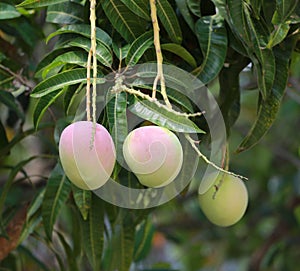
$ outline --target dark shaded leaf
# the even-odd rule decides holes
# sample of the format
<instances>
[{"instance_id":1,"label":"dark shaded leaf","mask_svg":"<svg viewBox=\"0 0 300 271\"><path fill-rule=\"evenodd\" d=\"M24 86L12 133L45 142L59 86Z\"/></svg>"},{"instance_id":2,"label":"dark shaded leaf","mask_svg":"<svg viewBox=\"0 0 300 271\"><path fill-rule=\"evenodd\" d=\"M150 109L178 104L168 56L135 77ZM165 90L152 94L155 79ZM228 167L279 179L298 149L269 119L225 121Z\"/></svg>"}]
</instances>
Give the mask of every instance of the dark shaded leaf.
<instances>
[{"instance_id":1,"label":"dark shaded leaf","mask_svg":"<svg viewBox=\"0 0 300 271\"><path fill-rule=\"evenodd\" d=\"M49 178L47 184L42 205L42 215L44 228L48 238L52 240L52 233L54 225L63 205L68 198L71 191L71 184L66 177L60 164L57 164L54 169L53 169Z\"/></svg>"},{"instance_id":2,"label":"dark shaded leaf","mask_svg":"<svg viewBox=\"0 0 300 271\"><path fill-rule=\"evenodd\" d=\"M223 19L219 16L215 15L213 16L208 16L200 18L196 23L195 28L196 35L199 41L202 52L203 52L204 58L203 62L200 67L195 70L195 75L205 84L209 82L215 78L223 66L225 60L227 49L227 34Z\"/></svg>"},{"instance_id":3,"label":"dark shaded leaf","mask_svg":"<svg viewBox=\"0 0 300 271\"><path fill-rule=\"evenodd\" d=\"M262 100L259 106L258 114L255 122L247 135L239 146L236 152L241 152L246 150L258 143L261 138L265 135L272 125L276 118L278 111L280 107L281 100L285 90L288 77L289 60L294 44L293 40L288 40L279 47L275 47L274 51L276 62L276 74L273 87L272 87L271 91L265 100Z\"/></svg>"},{"instance_id":4,"label":"dark shaded leaf","mask_svg":"<svg viewBox=\"0 0 300 271\"><path fill-rule=\"evenodd\" d=\"M82 222L83 224L83 244L86 255L91 265L93 270L100 270L100 265L103 251L104 241L104 216L103 203L100 198L98 198L93 192L92 194L91 203L91 207L89 211L88 219Z\"/></svg>"},{"instance_id":5,"label":"dark shaded leaf","mask_svg":"<svg viewBox=\"0 0 300 271\"><path fill-rule=\"evenodd\" d=\"M137 15L149 21L151 20L150 15L149 5L149 1L147 0L121 0L129 9Z\"/></svg>"},{"instance_id":6,"label":"dark shaded leaf","mask_svg":"<svg viewBox=\"0 0 300 271\"><path fill-rule=\"evenodd\" d=\"M145 32L146 24L148 23L141 18L135 15L123 2L115 0L102 0L101 3L103 9L107 17L111 23L124 39L129 42L134 40L138 37Z\"/></svg>"}]
</instances>

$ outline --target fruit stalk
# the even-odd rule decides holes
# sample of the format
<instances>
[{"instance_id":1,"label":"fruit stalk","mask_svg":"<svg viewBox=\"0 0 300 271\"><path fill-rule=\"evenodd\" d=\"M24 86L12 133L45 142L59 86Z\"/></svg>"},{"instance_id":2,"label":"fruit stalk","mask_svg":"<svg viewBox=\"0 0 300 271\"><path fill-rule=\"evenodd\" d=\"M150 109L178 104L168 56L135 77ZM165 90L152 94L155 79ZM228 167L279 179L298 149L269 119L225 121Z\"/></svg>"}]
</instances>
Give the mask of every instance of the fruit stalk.
<instances>
[{"instance_id":1,"label":"fruit stalk","mask_svg":"<svg viewBox=\"0 0 300 271\"><path fill-rule=\"evenodd\" d=\"M168 108L172 108L172 106L167 96L165 83L165 79L163 73L163 67L162 62L163 64L163 58L161 50L160 41L159 31L160 31L158 23L157 15L156 0L150 0L151 17L152 21L154 36L154 44L156 52L157 64L157 74L153 84L152 97L154 99L155 99L157 86L158 81L160 81L161 87L161 93L166 104Z\"/></svg>"},{"instance_id":2,"label":"fruit stalk","mask_svg":"<svg viewBox=\"0 0 300 271\"><path fill-rule=\"evenodd\" d=\"M91 43L92 59L93 69L93 73L92 92L93 90L92 97L92 119L95 126L96 120L96 99L97 93L96 94L97 79L97 66L96 47L96 0L90 0L90 14L91 34Z\"/></svg>"}]
</instances>

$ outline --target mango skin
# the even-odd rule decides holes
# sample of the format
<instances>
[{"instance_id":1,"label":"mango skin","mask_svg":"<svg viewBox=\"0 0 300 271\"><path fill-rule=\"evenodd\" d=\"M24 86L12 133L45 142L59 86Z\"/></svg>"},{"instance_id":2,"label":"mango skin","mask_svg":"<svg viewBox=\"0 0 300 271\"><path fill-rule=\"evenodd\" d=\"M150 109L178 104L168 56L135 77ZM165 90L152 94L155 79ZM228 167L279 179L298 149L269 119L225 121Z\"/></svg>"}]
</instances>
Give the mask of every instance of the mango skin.
<instances>
[{"instance_id":1,"label":"mango skin","mask_svg":"<svg viewBox=\"0 0 300 271\"><path fill-rule=\"evenodd\" d=\"M246 211L248 203L248 194L246 186L242 180L234 176L221 173L217 178L214 184L210 187L208 191L203 194L199 194L198 197L199 203L202 210L205 215L212 223L222 227L227 227L232 225L238 222L242 218Z\"/></svg>"},{"instance_id":2,"label":"mango skin","mask_svg":"<svg viewBox=\"0 0 300 271\"><path fill-rule=\"evenodd\" d=\"M82 189L87 190L92 190L100 188L102 186L108 181L113 170L116 158L116 153L114 144L112 139L106 128L99 124L96 124L95 129L94 140L92 144L93 123L89 121L79 121L71 124L64 129L61 135L59 143L59 155L62 166L67 176L73 184Z\"/></svg>"},{"instance_id":3,"label":"mango skin","mask_svg":"<svg viewBox=\"0 0 300 271\"><path fill-rule=\"evenodd\" d=\"M171 183L177 176L181 169L183 161L183 152L181 144L179 140L175 134L167 129L162 127L150 125L141 127L134 130L129 133L124 142L123 149L124 158L128 166L137 177L142 185L149 187L162 187Z\"/></svg>"}]
</instances>

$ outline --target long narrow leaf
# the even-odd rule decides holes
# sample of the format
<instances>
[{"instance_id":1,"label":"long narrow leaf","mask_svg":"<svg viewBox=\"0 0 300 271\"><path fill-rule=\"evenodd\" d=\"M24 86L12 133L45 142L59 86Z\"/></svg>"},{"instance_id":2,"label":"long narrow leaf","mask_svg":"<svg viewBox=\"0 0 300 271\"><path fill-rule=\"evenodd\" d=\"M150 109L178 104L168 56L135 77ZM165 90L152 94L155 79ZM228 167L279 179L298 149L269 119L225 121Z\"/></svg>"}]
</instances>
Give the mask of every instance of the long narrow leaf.
<instances>
[{"instance_id":1,"label":"long narrow leaf","mask_svg":"<svg viewBox=\"0 0 300 271\"><path fill-rule=\"evenodd\" d=\"M73 197L76 205L80 212L83 219L83 220L87 220L89 211L91 207L91 203L92 193L91 191L85 190L80 189L74 185L72 185L72 187Z\"/></svg>"},{"instance_id":2,"label":"long narrow leaf","mask_svg":"<svg viewBox=\"0 0 300 271\"><path fill-rule=\"evenodd\" d=\"M87 221L83 221L83 244L85 253L88 258L93 270L100 270L100 265L103 251L104 241L104 219L103 202L94 194L92 194L92 200L91 207Z\"/></svg>"},{"instance_id":3,"label":"long narrow leaf","mask_svg":"<svg viewBox=\"0 0 300 271\"><path fill-rule=\"evenodd\" d=\"M59 214L61 210L61 208L68 198L71 191L71 183L67 179L60 164L57 164L53 170L48 180L44 197L42 205L42 215L44 227L48 238L52 240L52 233L54 225Z\"/></svg>"},{"instance_id":4,"label":"long narrow leaf","mask_svg":"<svg viewBox=\"0 0 300 271\"><path fill-rule=\"evenodd\" d=\"M134 40L143 33L144 33L147 25L146 21L139 17L134 14L124 3L119 0L102 0L101 3L103 9L107 17L111 23L114 27L126 41L130 42Z\"/></svg>"},{"instance_id":5,"label":"long narrow leaf","mask_svg":"<svg viewBox=\"0 0 300 271\"><path fill-rule=\"evenodd\" d=\"M204 60L200 67L196 70L196 74L201 81L205 84L209 82L214 79L222 68L226 57L227 47L227 35L226 30L223 19L217 15L212 16L208 16L200 18L196 23L195 28L196 34L200 44L201 49L204 55Z\"/></svg>"},{"instance_id":6,"label":"long narrow leaf","mask_svg":"<svg viewBox=\"0 0 300 271\"><path fill-rule=\"evenodd\" d=\"M53 5L59 3L67 2L70 0L26 0L21 3L17 5L17 7L30 8L38 8Z\"/></svg>"},{"instance_id":7,"label":"long narrow leaf","mask_svg":"<svg viewBox=\"0 0 300 271\"><path fill-rule=\"evenodd\" d=\"M84 12L83 8L84 7L79 4L72 2L65 2L49 6L47 10L47 12L46 21L50 23L63 24L67 24L84 23L84 18L82 17L82 13Z\"/></svg>"},{"instance_id":8,"label":"long narrow leaf","mask_svg":"<svg viewBox=\"0 0 300 271\"><path fill-rule=\"evenodd\" d=\"M131 112L142 118L158 125L169 129L176 132L189 133L205 133L200 129L190 120L183 116L179 116L168 110L146 100L140 101L132 105L129 109Z\"/></svg>"},{"instance_id":9,"label":"long narrow leaf","mask_svg":"<svg viewBox=\"0 0 300 271\"><path fill-rule=\"evenodd\" d=\"M149 4L148 6L149 1L147 0L121 0L129 9L137 15L149 21L150 21L151 18L150 17Z\"/></svg>"},{"instance_id":10,"label":"long narrow leaf","mask_svg":"<svg viewBox=\"0 0 300 271\"><path fill-rule=\"evenodd\" d=\"M250 148L259 142L259 141L266 133L270 128L276 118L278 111L280 107L281 100L285 90L286 84L288 77L288 68L289 58L293 48L293 42L289 39L285 44L280 47L274 48L274 51L276 59L276 74L274 84L270 93L267 97L266 100L262 100L261 104L260 104L257 118L255 122L247 135L239 146L236 152L241 152Z\"/></svg>"},{"instance_id":11,"label":"long narrow leaf","mask_svg":"<svg viewBox=\"0 0 300 271\"><path fill-rule=\"evenodd\" d=\"M39 98L49 94L50 93L66 86L73 85L79 83L86 82L86 69L82 68L77 68L79 69L75 69L67 71L62 72L56 75L50 77L38 84L33 90L31 94L31 96L35 98ZM99 78L98 76L98 83L102 83L105 79L103 78Z\"/></svg>"},{"instance_id":12,"label":"long narrow leaf","mask_svg":"<svg viewBox=\"0 0 300 271\"><path fill-rule=\"evenodd\" d=\"M176 15L175 12L170 4L167 0L158 0L156 1L157 9L157 13L160 20L163 26L166 30L172 42L180 44L182 41L182 34L180 26Z\"/></svg>"},{"instance_id":13,"label":"long narrow leaf","mask_svg":"<svg viewBox=\"0 0 300 271\"><path fill-rule=\"evenodd\" d=\"M90 38L90 26L86 24L75 24L73 25L69 25L65 26L50 34L47 38L47 42L52 38L58 35L65 34L69 33L76 34L89 38ZM96 27L96 40L104 45L108 48L110 48L112 44L112 40L110 36L104 31L98 27Z\"/></svg>"},{"instance_id":14,"label":"long narrow leaf","mask_svg":"<svg viewBox=\"0 0 300 271\"><path fill-rule=\"evenodd\" d=\"M47 95L40 97L37 102L33 113L33 119L34 127L37 128L44 114L49 107L51 105L55 102L57 98L61 96L64 92L64 89L59 89L52 92Z\"/></svg>"},{"instance_id":15,"label":"long narrow leaf","mask_svg":"<svg viewBox=\"0 0 300 271\"><path fill-rule=\"evenodd\" d=\"M127 115L126 111L127 107L127 98L126 93L117 93L112 97L108 97L109 100L107 104L107 115L111 134L115 144L117 154L117 158L119 162L123 162L123 144L128 133L127 120Z\"/></svg>"},{"instance_id":16,"label":"long narrow leaf","mask_svg":"<svg viewBox=\"0 0 300 271\"><path fill-rule=\"evenodd\" d=\"M153 44L153 31L149 31L145 33L144 33L133 42L129 49L126 57L125 62L127 65L128 66L132 66L138 63L138 62L148 48L150 48Z\"/></svg>"},{"instance_id":17,"label":"long narrow leaf","mask_svg":"<svg viewBox=\"0 0 300 271\"><path fill-rule=\"evenodd\" d=\"M169 43L167 44L162 44L161 46L162 50L168 51L173 53L175 54L184 60L190 65L194 68L196 68L197 64L195 58L190 54L188 50L185 49L185 48L178 44L173 43Z\"/></svg>"}]
</instances>

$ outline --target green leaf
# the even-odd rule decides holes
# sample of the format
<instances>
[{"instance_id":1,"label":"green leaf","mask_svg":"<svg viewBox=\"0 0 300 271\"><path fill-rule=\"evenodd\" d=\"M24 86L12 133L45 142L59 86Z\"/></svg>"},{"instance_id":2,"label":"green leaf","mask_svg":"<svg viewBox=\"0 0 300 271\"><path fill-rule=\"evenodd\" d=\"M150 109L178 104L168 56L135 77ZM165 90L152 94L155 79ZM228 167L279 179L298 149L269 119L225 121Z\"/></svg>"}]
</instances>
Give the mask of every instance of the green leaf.
<instances>
[{"instance_id":1,"label":"green leaf","mask_svg":"<svg viewBox=\"0 0 300 271\"><path fill-rule=\"evenodd\" d=\"M152 241L154 233L155 232L153 224L150 218L149 216L149 218L145 220L142 224L138 226L135 236L134 255L134 261L136 262L140 261L145 258L150 251L152 246Z\"/></svg>"},{"instance_id":2,"label":"green leaf","mask_svg":"<svg viewBox=\"0 0 300 271\"><path fill-rule=\"evenodd\" d=\"M103 251L104 241L104 217L103 202L92 192L91 207L89 211L88 220L82 221L83 225L83 244L86 255L91 265L93 270L100 270L100 265Z\"/></svg>"},{"instance_id":3,"label":"green leaf","mask_svg":"<svg viewBox=\"0 0 300 271\"><path fill-rule=\"evenodd\" d=\"M52 33L47 37L46 42L47 42L54 37L58 35L71 33L72 34L77 34L85 37L90 38L90 25L86 24L77 24L73 25L68 25L63 27ZM104 31L98 27L96 27L96 40L104 45L109 49L110 48L112 44L112 40L110 36Z\"/></svg>"},{"instance_id":4,"label":"green leaf","mask_svg":"<svg viewBox=\"0 0 300 271\"><path fill-rule=\"evenodd\" d=\"M195 75L205 84L209 82L214 79L222 68L226 57L227 47L227 34L223 19L219 16L213 15L215 16L206 16L201 18L196 22L195 29L196 35L199 41L202 52L203 52L204 58L203 62L200 67L195 70Z\"/></svg>"},{"instance_id":5,"label":"green leaf","mask_svg":"<svg viewBox=\"0 0 300 271\"><path fill-rule=\"evenodd\" d=\"M4 3L0 3L0 20L10 19L20 17L21 15L15 8L14 6Z\"/></svg>"},{"instance_id":6,"label":"green leaf","mask_svg":"<svg viewBox=\"0 0 300 271\"><path fill-rule=\"evenodd\" d=\"M265 28L260 20L252 19L249 11L247 6L245 6L244 9L246 20L249 27L249 32L251 36L251 43L247 45L253 48L253 55L251 55L251 59L254 64L257 71L257 78L260 91L262 95L263 99L265 99L270 91L273 84L275 73L275 61L274 56L272 50L266 48L267 42L268 42L267 38L269 34Z\"/></svg>"},{"instance_id":7,"label":"green leaf","mask_svg":"<svg viewBox=\"0 0 300 271\"><path fill-rule=\"evenodd\" d=\"M56 75L50 77L46 79L37 85L33 90L31 94L31 96L35 98L39 98L49 94L50 93L62 88L66 86L72 85L83 82L86 82L86 69L82 68L77 68L79 69L75 69L67 71L62 72ZM102 83L105 79L103 78L99 78L98 76L98 83Z\"/></svg>"},{"instance_id":8,"label":"green leaf","mask_svg":"<svg viewBox=\"0 0 300 271\"><path fill-rule=\"evenodd\" d=\"M43 200L45 191L44 187L42 190L38 192L34 199L31 203L27 210L26 219L18 243L20 244L25 240L28 238L28 237L35 229L40 223L42 221L41 212L41 207Z\"/></svg>"},{"instance_id":9,"label":"green leaf","mask_svg":"<svg viewBox=\"0 0 300 271\"><path fill-rule=\"evenodd\" d=\"M278 44L285 39L289 31L290 27L288 23L284 23L277 25L273 32L271 34L269 38L269 41L266 47L269 48L271 48Z\"/></svg>"},{"instance_id":10,"label":"green leaf","mask_svg":"<svg viewBox=\"0 0 300 271\"><path fill-rule=\"evenodd\" d=\"M121 0L129 9L137 15L149 21L151 20L150 16L149 3L148 5L149 1L147 0Z\"/></svg>"},{"instance_id":11,"label":"green leaf","mask_svg":"<svg viewBox=\"0 0 300 271\"><path fill-rule=\"evenodd\" d=\"M57 67L62 66L66 64L72 64L77 65L82 67L86 67L87 63L87 55L85 52L79 51L71 51L62 54L56 57L50 64L43 68L43 72L42 74L43 78L47 77L48 73L50 72Z\"/></svg>"},{"instance_id":12,"label":"green leaf","mask_svg":"<svg viewBox=\"0 0 300 271\"><path fill-rule=\"evenodd\" d=\"M110 247L109 267L104 270L111 270L126 271L130 270L130 268L133 258L134 249L135 227L133 226L126 227L121 224L115 226L115 228L113 233L111 242Z\"/></svg>"},{"instance_id":13,"label":"green leaf","mask_svg":"<svg viewBox=\"0 0 300 271\"><path fill-rule=\"evenodd\" d=\"M17 5L17 7L28 8L38 8L52 5L65 2L67 2L70 0L26 0L21 3Z\"/></svg>"},{"instance_id":14,"label":"green leaf","mask_svg":"<svg viewBox=\"0 0 300 271\"><path fill-rule=\"evenodd\" d=\"M188 6L190 10L195 16L200 17L201 17L201 0L188 0L186 1Z\"/></svg>"},{"instance_id":15,"label":"green leaf","mask_svg":"<svg viewBox=\"0 0 300 271\"><path fill-rule=\"evenodd\" d=\"M52 238L52 233L54 225L62 207L68 198L71 191L71 184L66 177L60 164L57 164L52 171L47 183L46 189L42 205L42 215L44 227L48 238L51 240Z\"/></svg>"},{"instance_id":16,"label":"green leaf","mask_svg":"<svg viewBox=\"0 0 300 271\"><path fill-rule=\"evenodd\" d=\"M44 57L39 63L36 69L35 76L35 77L39 78L42 77L42 73L45 67L51 64L54 59L62 54L69 51L71 49L69 48L57 48L59 49L55 49L48 54L44 56Z\"/></svg>"},{"instance_id":17,"label":"green leaf","mask_svg":"<svg viewBox=\"0 0 300 271\"><path fill-rule=\"evenodd\" d=\"M240 112L240 80L239 75L242 70L248 65L250 60L246 57L239 55L234 51L232 49L228 49L228 67L223 67L219 74L219 79L220 89L219 100L218 98L220 108L225 122L228 135L230 127L234 124L238 117ZM240 61L236 61L237 58Z\"/></svg>"},{"instance_id":18,"label":"green leaf","mask_svg":"<svg viewBox=\"0 0 300 271\"><path fill-rule=\"evenodd\" d=\"M103 9L108 19L114 27L126 41L130 42L134 40L143 33L144 33L147 25L146 21L141 18L137 16L122 2L118 0L102 0L101 3Z\"/></svg>"},{"instance_id":19,"label":"green leaf","mask_svg":"<svg viewBox=\"0 0 300 271\"><path fill-rule=\"evenodd\" d=\"M158 0L156 1L157 9L157 13L160 20L163 26L167 32L172 42L180 44L182 41L182 34L180 26L176 15L175 12L170 4L167 0Z\"/></svg>"},{"instance_id":20,"label":"green leaf","mask_svg":"<svg viewBox=\"0 0 300 271\"><path fill-rule=\"evenodd\" d=\"M97 42L96 52L97 56L97 58L103 65L107 67L111 67L113 60L112 54L111 50L106 47L106 46L99 42ZM79 37L74 39L68 44L71 46L78 47L83 49L87 52L89 52L91 47L91 44L90 39L85 38L81 37ZM87 53L86 55L86 61L87 59Z\"/></svg>"},{"instance_id":21,"label":"green leaf","mask_svg":"<svg viewBox=\"0 0 300 271\"><path fill-rule=\"evenodd\" d=\"M109 124L110 132L114 141L115 146L117 155L118 162L122 162L124 160L123 153L123 144L128 133L127 120L127 112L126 114L127 106L127 94L123 92L121 93L117 93L111 96L106 97L108 101L107 104L107 115Z\"/></svg>"},{"instance_id":22,"label":"green leaf","mask_svg":"<svg viewBox=\"0 0 300 271\"><path fill-rule=\"evenodd\" d=\"M274 20L271 21L277 24L278 23L285 23L289 18L292 14L296 8L299 2L298 0L276 0L276 13L273 15L277 17L276 23Z\"/></svg>"},{"instance_id":23,"label":"green leaf","mask_svg":"<svg viewBox=\"0 0 300 271\"><path fill-rule=\"evenodd\" d=\"M19 105L18 105L15 98L10 92L6 91L1 91L0 89L0 103L2 103L7 106L10 110L14 111L20 119L24 120L25 118L24 111L23 113Z\"/></svg>"},{"instance_id":24,"label":"green leaf","mask_svg":"<svg viewBox=\"0 0 300 271\"><path fill-rule=\"evenodd\" d=\"M74 198L75 203L79 210L83 219L83 220L87 220L90 208L91 208L91 204L92 192L87 190L83 190L74 185L72 185L73 198Z\"/></svg>"},{"instance_id":25,"label":"green leaf","mask_svg":"<svg viewBox=\"0 0 300 271\"><path fill-rule=\"evenodd\" d=\"M177 115L170 111L162 107L160 107L154 103L146 100L142 100L144 101L139 101L132 105L129 109L131 112L144 119L163 127L176 132L187 133L205 133L200 129L190 120L184 116Z\"/></svg>"},{"instance_id":26,"label":"green leaf","mask_svg":"<svg viewBox=\"0 0 300 271\"><path fill-rule=\"evenodd\" d=\"M135 40L129 48L125 61L125 62L127 65L128 66L133 66L138 63L138 62L148 48L150 48L153 44L153 31L149 31L143 34Z\"/></svg>"},{"instance_id":27,"label":"green leaf","mask_svg":"<svg viewBox=\"0 0 300 271\"><path fill-rule=\"evenodd\" d=\"M128 51L131 45L129 44L127 44L122 47L122 46L115 43L113 43L113 49L114 53L117 57L120 60L122 60L127 57Z\"/></svg>"},{"instance_id":28,"label":"green leaf","mask_svg":"<svg viewBox=\"0 0 300 271\"><path fill-rule=\"evenodd\" d=\"M14 166L10 172L9 175L6 180L4 185L2 187L0 195L0 222L2 222L2 217L1 217L6 199L7 199L8 193L18 173L22 170L24 166L31 162L33 160L39 157L35 156L32 156L27 159L23 160L15 165Z\"/></svg>"},{"instance_id":29,"label":"green leaf","mask_svg":"<svg viewBox=\"0 0 300 271\"><path fill-rule=\"evenodd\" d=\"M173 43L170 43L166 44L162 44L161 46L162 50L168 51L173 53L180 57L184 60L190 65L194 68L197 66L196 60L195 59L185 48L178 44Z\"/></svg>"},{"instance_id":30,"label":"green leaf","mask_svg":"<svg viewBox=\"0 0 300 271\"><path fill-rule=\"evenodd\" d=\"M66 90L62 89L58 89L46 95L39 98L35 106L33 114L33 119L34 127L37 128L44 114L49 107L51 105L55 102L57 98L61 96L64 92Z\"/></svg>"},{"instance_id":31,"label":"green leaf","mask_svg":"<svg viewBox=\"0 0 300 271\"><path fill-rule=\"evenodd\" d=\"M258 114L255 122L247 135L239 146L236 152L241 152L246 150L258 143L261 138L265 135L272 125L275 120L280 107L281 100L285 90L288 77L289 68L289 61L290 57L293 47L293 43L291 40L287 40L286 42L279 47L275 47L274 51L276 62L276 73L273 87L272 87L271 91L265 100L262 100L258 110Z\"/></svg>"},{"instance_id":32,"label":"green leaf","mask_svg":"<svg viewBox=\"0 0 300 271\"><path fill-rule=\"evenodd\" d=\"M84 12L83 7L79 4L72 2L67 1L69 2L65 2L54 5L48 6L47 11L46 22L60 24L67 24L84 23L84 17L83 19L82 15Z\"/></svg>"},{"instance_id":33,"label":"green leaf","mask_svg":"<svg viewBox=\"0 0 300 271\"><path fill-rule=\"evenodd\" d=\"M190 29L194 31L194 24L193 15L191 14L187 4L187 1L185 0L184 1L180 0L175 0L175 1L180 12L186 22L190 28Z\"/></svg>"}]
</instances>

